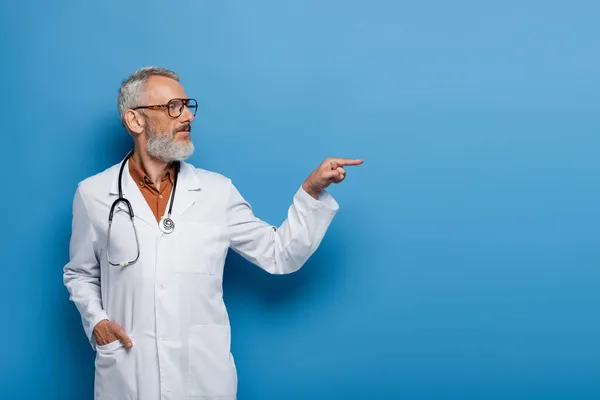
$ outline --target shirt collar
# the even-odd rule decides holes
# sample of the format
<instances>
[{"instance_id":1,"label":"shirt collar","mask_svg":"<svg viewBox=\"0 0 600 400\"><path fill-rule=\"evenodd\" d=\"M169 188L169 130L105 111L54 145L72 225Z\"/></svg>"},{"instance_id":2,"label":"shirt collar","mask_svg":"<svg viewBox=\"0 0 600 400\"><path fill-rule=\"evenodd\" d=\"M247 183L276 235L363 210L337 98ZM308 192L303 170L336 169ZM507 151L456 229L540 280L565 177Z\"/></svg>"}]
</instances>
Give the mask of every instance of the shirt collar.
<instances>
[{"instance_id":1,"label":"shirt collar","mask_svg":"<svg viewBox=\"0 0 600 400\"><path fill-rule=\"evenodd\" d=\"M143 170L140 166L135 163L134 158L130 156L128 164L129 168L129 172L132 177L138 186L143 187L146 185L154 186L153 182ZM174 176L174 168L173 164L170 164L163 178L162 177L162 182L168 179L171 184L173 184Z\"/></svg>"}]
</instances>

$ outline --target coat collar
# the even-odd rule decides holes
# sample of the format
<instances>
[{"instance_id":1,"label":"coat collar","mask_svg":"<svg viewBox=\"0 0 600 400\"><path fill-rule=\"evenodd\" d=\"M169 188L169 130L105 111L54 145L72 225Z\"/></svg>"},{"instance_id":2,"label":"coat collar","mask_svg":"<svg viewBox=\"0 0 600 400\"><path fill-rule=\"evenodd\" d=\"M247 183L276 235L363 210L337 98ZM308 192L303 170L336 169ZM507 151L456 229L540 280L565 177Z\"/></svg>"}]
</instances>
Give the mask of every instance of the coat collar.
<instances>
[{"instance_id":1,"label":"coat collar","mask_svg":"<svg viewBox=\"0 0 600 400\"><path fill-rule=\"evenodd\" d=\"M202 188L194 167L189 163L182 161L180 164L180 169L175 190L173 207L171 216L175 219L176 217L180 216L187 210L197 201L198 195ZM127 199L131 204L135 216L152 226L157 226L155 217L139 189L129 173L127 160L123 169L122 180L122 185L123 197ZM111 185L109 191L110 195L117 198L119 191L119 172L124 160L113 167ZM170 199L165 211L167 215L170 204ZM120 203L119 208L125 209L124 204Z\"/></svg>"}]
</instances>

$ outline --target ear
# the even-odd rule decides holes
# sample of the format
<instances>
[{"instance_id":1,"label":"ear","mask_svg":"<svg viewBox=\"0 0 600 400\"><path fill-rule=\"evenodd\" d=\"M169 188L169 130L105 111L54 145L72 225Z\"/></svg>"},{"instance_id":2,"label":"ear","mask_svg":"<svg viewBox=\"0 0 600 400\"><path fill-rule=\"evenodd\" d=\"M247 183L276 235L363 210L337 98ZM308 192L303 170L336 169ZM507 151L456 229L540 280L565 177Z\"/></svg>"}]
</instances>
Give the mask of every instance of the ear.
<instances>
[{"instance_id":1,"label":"ear","mask_svg":"<svg viewBox=\"0 0 600 400\"><path fill-rule=\"evenodd\" d=\"M145 120L141 114L133 110L127 110L124 115L124 122L129 131L136 136L138 136L145 131Z\"/></svg>"}]
</instances>

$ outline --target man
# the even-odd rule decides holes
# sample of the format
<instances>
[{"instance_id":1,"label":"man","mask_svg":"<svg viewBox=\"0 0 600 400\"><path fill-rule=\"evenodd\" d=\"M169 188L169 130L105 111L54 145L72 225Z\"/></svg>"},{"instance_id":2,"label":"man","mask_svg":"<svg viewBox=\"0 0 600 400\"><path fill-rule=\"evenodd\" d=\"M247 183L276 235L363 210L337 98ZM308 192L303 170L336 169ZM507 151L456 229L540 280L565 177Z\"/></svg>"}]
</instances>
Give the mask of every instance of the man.
<instances>
[{"instance_id":1,"label":"man","mask_svg":"<svg viewBox=\"0 0 600 400\"><path fill-rule=\"evenodd\" d=\"M257 218L230 180L222 175L197 168L184 161L194 150L190 135L197 106L196 101L188 98L176 73L158 67L146 67L135 72L122 83L118 96L118 107L122 123L134 139L134 151L121 162L79 183L74 197L70 260L64 268L64 282L81 316L85 332L95 352L95 399L143 400L172 399L236 399L237 374L230 348L230 325L222 294L222 276L227 250L231 248L256 265L273 274L287 274L298 270L317 249L338 208L338 204L325 190L330 183L340 183L345 177L344 166L361 164L362 160L328 159L309 175L295 195L286 220L278 229Z\"/></svg>"}]
</instances>

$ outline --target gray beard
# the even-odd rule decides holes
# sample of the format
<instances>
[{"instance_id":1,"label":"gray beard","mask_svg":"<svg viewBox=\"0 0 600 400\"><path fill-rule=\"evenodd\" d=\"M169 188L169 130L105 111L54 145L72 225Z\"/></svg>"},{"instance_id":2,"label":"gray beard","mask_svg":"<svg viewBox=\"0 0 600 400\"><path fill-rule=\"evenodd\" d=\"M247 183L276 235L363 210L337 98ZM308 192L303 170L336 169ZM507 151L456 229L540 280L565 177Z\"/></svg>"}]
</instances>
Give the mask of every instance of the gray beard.
<instances>
[{"instance_id":1,"label":"gray beard","mask_svg":"<svg viewBox=\"0 0 600 400\"><path fill-rule=\"evenodd\" d=\"M194 146L191 141L183 142L173 140L176 132L169 134L165 132L157 132L152 125L147 125L147 134L146 149L151 156L162 161L167 163L175 161L183 161L192 155L194 151Z\"/></svg>"}]
</instances>

